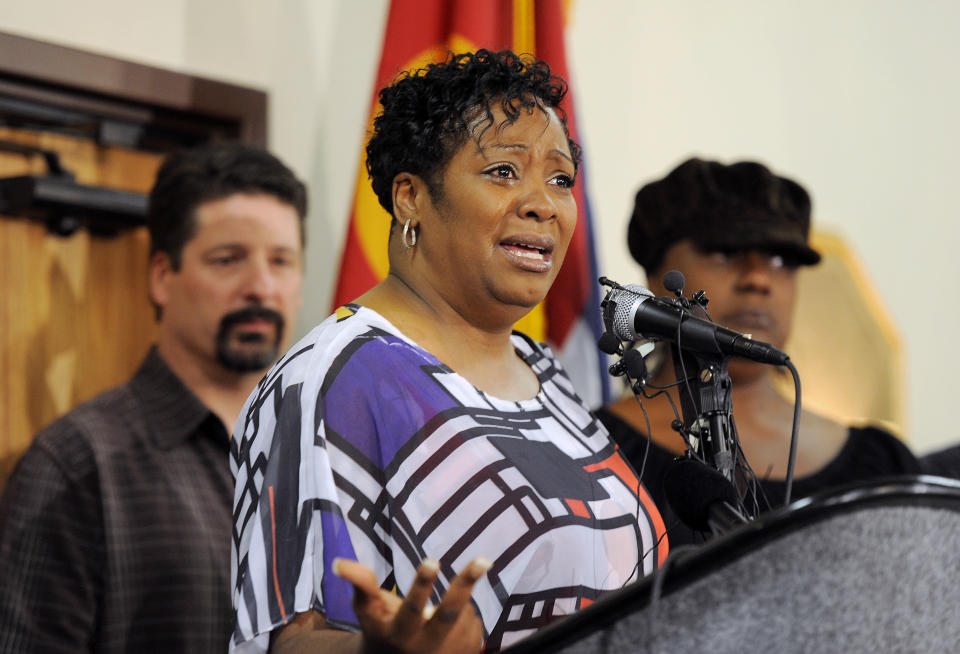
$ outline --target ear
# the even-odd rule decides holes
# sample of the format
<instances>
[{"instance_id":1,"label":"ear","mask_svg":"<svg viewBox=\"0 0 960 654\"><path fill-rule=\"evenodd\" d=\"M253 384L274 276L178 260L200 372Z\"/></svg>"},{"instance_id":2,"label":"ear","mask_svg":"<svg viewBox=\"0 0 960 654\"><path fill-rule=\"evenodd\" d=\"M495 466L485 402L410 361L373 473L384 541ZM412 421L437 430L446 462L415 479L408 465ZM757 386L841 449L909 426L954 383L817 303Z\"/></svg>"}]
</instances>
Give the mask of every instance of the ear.
<instances>
[{"instance_id":1,"label":"ear","mask_svg":"<svg viewBox=\"0 0 960 654\"><path fill-rule=\"evenodd\" d=\"M420 177L406 172L401 172L394 177L392 191L394 216L401 225L408 219L412 219L413 225L417 223L422 212L425 207L425 202L429 202L429 193L426 185Z\"/></svg>"},{"instance_id":2,"label":"ear","mask_svg":"<svg viewBox=\"0 0 960 654\"><path fill-rule=\"evenodd\" d=\"M148 277L150 298L156 306L164 307L169 300L170 294L170 284L172 277L176 272L173 268L172 263L168 254L164 252L156 252L151 259L149 267L149 273Z\"/></svg>"}]
</instances>

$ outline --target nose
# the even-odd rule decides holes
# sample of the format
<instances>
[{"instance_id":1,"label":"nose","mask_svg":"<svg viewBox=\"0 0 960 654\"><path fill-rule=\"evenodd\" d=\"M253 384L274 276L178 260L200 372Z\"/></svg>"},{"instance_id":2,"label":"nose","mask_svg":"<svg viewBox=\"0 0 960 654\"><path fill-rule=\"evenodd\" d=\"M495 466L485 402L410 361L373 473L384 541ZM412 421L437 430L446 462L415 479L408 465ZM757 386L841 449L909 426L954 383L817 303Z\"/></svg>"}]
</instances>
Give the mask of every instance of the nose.
<instances>
[{"instance_id":1,"label":"nose","mask_svg":"<svg viewBox=\"0 0 960 654\"><path fill-rule=\"evenodd\" d=\"M520 200L517 211L521 217L542 221L556 219L558 215L558 209L557 204L548 187L541 183L529 184Z\"/></svg>"},{"instance_id":2,"label":"nose","mask_svg":"<svg viewBox=\"0 0 960 654\"><path fill-rule=\"evenodd\" d=\"M254 257L250 261L243 283L242 292L247 301L263 304L275 291L277 287L277 281L269 263L265 258Z\"/></svg>"},{"instance_id":3,"label":"nose","mask_svg":"<svg viewBox=\"0 0 960 654\"><path fill-rule=\"evenodd\" d=\"M772 289L773 280L772 276L773 270L772 257L764 253L753 251L748 251L738 258L738 264L737 289L743 292L752 292L769 295Z\"/></svg>"}]
</instances>

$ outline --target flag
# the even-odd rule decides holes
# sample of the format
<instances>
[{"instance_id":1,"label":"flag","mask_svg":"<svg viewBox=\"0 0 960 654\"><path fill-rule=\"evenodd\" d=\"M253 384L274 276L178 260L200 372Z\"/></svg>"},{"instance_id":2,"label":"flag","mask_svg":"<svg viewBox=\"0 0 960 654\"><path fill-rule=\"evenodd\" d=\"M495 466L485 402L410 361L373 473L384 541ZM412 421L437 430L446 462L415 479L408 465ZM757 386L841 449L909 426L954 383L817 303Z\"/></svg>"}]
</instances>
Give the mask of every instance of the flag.
<instances>
[{"instance_id":1,"label":"flag","mask_svg":"<svg viewBox=\"0 0 960 654\"><path fill-rule=\"evenodd\" d=\"M553 73L569 81L564 40L564 26L569 0L391 0L381 57L368 116L368 134L379 109L377 92L392 81L400 71L416 69L446 58L448 51L467 52L483 48L532 54L548 63ZM563 265L546 299L517 324L517 329L553 347L583 400L590 406L598 406L609 399L609 383L605 367L606 359L595 345L602 329L599 311L600 291L591 218L586 196L586 166L581 162L574 191L578 207L578 222ZM384 278L388 272L387 245L391 217L379 204L367 177L365 151L361 155L356 176L355 194L334 296L334 308L354 299ZM570 90L563 103L571 135L578 143L573 94Z\"/></svg>"}]
</instances>

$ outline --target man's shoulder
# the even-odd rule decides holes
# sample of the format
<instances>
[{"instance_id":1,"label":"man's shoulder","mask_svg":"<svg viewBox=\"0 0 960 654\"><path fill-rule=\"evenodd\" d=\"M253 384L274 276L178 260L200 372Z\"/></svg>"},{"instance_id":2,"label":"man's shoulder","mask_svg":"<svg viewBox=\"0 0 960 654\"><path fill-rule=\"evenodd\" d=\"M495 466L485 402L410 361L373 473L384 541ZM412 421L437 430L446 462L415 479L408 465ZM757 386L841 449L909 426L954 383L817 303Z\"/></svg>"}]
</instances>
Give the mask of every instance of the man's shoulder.
<instances>
[{"instance_id":1,"label":"man's shoulder","mask_svg":"<svg viewBox=\"0 0 960 654\"><path fill-rule=\"evenodd\" d=\"M126 436L142 431L143 413L138 410L136 398L128 383L103 392L83 402L55 420L36 434L31 447L42 449L57 458L88 456L98 449L122 446Z\"/></svg>"},{"instance_id":2,"label":"man's shoulder","mask_svg":"<svg viewBox=\"0 0 960 654\"><path fill-rule=\"evenodd\" d=\"M138 402L129 382L107 390L79 404L44 428L41 433L81 429L85 431L91 431L91 427L96 428L106 425L114 426L129 423L132 418L136 418L143 414L138 410Z\"/></svg>"}]
</instances>

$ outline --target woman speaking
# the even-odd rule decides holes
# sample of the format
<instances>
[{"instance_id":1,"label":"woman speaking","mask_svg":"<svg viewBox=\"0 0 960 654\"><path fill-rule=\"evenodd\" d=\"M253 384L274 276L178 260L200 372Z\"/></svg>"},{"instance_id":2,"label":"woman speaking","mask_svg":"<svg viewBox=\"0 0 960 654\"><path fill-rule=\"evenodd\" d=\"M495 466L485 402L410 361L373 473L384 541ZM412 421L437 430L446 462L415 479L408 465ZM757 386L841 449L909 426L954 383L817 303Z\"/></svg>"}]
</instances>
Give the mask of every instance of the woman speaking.
<instances>
[{"instance_id":1,"label":"woman speaking","mask_svg":"<svg viewBox=\"0 0 960 654\"><path fill-rule=\"evenodd\" d=\"M573 193L580 151L568 134L560 103L567 87L543 62L481 50L403 76L379 93L382 109L367 147L367 168L380 203L392 215L388 278L317 326L274 367L248 400L232 442L236 478L234 568L236 623L232 651L457 652L495 651L653 570L667 553L662 519L630 467L581 401L550 351L511 327L545 297L563 261L578 216Z\"/></svg>"}]
</instances>

